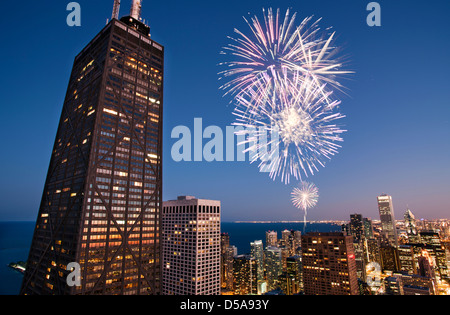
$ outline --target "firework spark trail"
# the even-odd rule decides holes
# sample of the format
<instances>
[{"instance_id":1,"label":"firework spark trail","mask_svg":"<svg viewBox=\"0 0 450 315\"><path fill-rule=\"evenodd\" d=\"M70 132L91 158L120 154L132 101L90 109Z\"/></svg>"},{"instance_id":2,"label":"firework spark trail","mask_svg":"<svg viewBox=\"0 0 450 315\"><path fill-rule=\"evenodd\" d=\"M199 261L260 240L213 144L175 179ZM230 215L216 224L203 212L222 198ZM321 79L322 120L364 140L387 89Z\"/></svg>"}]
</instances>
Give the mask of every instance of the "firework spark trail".
<instances>
[{"instance_id":1,"label":"firework spark trail","mask_svg":"<svg viewBox=\"0 0 450 315\"><path fill-rule=\"evenodd\" d=\"M293 204L298 208L304 210L304 232L306 225L307 210L314 207L317 204L319 196L319 191L317 187L312 183L302 181L299 186L294 188L291 194Z\"/></svg>"}]
</instances>

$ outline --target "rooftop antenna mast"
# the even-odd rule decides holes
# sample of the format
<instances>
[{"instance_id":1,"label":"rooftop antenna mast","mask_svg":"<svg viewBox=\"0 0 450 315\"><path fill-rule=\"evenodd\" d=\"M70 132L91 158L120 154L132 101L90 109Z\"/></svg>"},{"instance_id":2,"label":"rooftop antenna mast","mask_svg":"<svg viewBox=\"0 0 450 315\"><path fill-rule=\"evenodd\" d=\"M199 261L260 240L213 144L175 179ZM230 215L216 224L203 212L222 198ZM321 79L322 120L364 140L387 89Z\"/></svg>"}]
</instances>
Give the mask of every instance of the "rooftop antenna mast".
<instances>
[{"instance_id":1,"label":"rooftop antenna mast","mask_svg":"<svg viewBox=\"0 0 450 315\"><path fill-rule=\"evenodd\" d=\"M112 19L119 19L119 15L121 0L114 0L114 4L112 16Z\"/></svg>"},{"instance_id":2,"label":"rooftop antenna mast","mask_svg":"<svg viewBox=\"0 0 450 315\"><path fill-rule=\"evenodd\" d=\"M136 20L140 21L141 19L141 10L142 6L141 2L143 2L140 0L133 0L132 3L131 11L130 12L130 16Z\"/></svg>"}]
</instances>

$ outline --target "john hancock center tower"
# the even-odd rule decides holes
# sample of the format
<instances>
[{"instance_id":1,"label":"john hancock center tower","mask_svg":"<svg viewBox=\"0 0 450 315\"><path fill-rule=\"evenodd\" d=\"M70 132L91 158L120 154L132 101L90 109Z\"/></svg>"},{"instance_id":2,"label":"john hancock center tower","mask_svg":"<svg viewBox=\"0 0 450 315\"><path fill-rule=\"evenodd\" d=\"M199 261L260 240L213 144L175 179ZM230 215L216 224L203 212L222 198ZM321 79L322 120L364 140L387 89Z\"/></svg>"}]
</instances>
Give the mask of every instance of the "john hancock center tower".
<instances>
[{"instance_id":1,"label":"john hancock center tower","mask_svg":"<svg viewBox=\"0 0 450 315\"><path fill-rule=\"evenodd\" d=\"M160 218L162 203L162 126L164 48L150 38L150 28L140 20L141 0L133 0L130 15L119 19L120 1L115 0L113 18L95 38L76 56L70 78L52 154L21 291L21 294L59 295L120 294L161 294L160 239ZM80 285L70 286L66 281L72 270L66 270L68 265L74 262L79 264Z\"/></svg>"}]
</instances>

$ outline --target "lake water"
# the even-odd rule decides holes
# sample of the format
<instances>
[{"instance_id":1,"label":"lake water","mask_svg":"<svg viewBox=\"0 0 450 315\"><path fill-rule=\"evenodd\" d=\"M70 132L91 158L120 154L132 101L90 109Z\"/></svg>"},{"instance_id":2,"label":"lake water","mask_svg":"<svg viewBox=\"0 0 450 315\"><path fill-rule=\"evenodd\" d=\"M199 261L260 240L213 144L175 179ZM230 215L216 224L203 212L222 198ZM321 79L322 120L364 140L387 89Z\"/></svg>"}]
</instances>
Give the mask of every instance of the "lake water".
<instances>
[{"instance_id":1,"label":"lake water","mask_svg":"<svg viewBox=\"0 0 450 315\"><path fill-rule=\"evenodd\" d=\"M264 245L266 244L266 231L276 231L278 235L278 238L281 238L281 232L284 230L294 230L304 232L304 223L227 223L225 222L221 224L221 232L230 234L230 245L236 246L239 254L245 254L250 253L250 242L257 240L262 240ZM341 226L327 223L314 223L310 224L308 223L305 228L305 232L328 232L341 231Z\"/></svg>"},{"instance_id":2,"label":"lake water","mask_svg":"<svg viewBox=\"0 0 450 315\"><path fill-rule=\"evenodd\" d=\"M19 293L23 277L21 273L7 266L10 262L26 261L28 257L30 247L34 229L34 222L0 222L0 295L16 295Z\"/></svg>"},{"instance_id":3,"label":"lake water","mask_svg":"<svg viewBox=\"0 0 450 315\"><path fill-rule=\"evenodd\" d=\"M21 273L7 266L10 262L26 261L28 256L34 229L34 222L0 222L0 295L16 295L19 293L23 277ZM281 238L281 231L286 230L294 230L303 231L303 223L228 223L224 222L221 226L221 232L230 234L230 245L236 246L238 250L238 254L245 254L250 252L250 242L257 240L262 240L265 245L265 231L276 231L278 234L278 238ZM307 224L305 231L323 232L334 231L340 231L340 226L329 224L322 224L314 223L312 224Z\"/></svg>"}]
</instances>

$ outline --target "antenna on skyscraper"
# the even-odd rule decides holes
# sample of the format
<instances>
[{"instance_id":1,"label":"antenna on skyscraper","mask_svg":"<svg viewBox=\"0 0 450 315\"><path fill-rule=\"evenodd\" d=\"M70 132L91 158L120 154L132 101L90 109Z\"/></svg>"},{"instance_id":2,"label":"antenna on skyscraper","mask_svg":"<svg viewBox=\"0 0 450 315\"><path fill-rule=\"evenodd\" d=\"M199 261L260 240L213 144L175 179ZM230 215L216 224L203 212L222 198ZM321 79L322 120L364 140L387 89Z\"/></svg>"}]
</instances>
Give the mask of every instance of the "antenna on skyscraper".
<instances>
[{"instance_id":1,"label":"antenna on skyscraper","mask_svg":"<svg viewBox=\"0 0 450 315\"><path fill-rule=\"evenodd\" d=\"M141 0L133 0L132 3L131 11L130 12L130 16L136 20L140 21L141 17L141 10L142 6L141 4Z\"/></svg>"},{"instance_id":2,"label":"antenna on skyscraper","mask_svg":"<svg viewBox=\"0 0 450 315\"><path fill-rule=\"evenodd\" d=\"M119 0L114 0L114 4L112 16L112 19L117 19L119 18L119 14L121 1Z\"/></svg>"}]
</instances>

